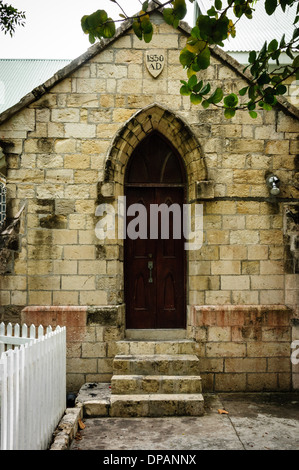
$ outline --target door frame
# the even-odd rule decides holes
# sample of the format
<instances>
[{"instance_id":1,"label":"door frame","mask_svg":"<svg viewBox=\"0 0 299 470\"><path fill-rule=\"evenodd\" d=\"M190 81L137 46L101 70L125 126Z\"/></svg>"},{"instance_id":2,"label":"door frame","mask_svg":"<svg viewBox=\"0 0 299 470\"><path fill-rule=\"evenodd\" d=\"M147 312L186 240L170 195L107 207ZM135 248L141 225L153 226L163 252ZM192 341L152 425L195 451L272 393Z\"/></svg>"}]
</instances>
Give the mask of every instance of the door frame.
<instances>
[{"instance_id":1,"label":"door frame","mask_svg":"<svg viewBox=\"0 0 299 470\"><path fill-rule=\"evenodd\" d=\"M154 131L149 135L158 134L160 138L164 140L176 156L179 163L180 169L181 174L183 182L181 183L153 183L149 182L137 183L132 183L127 181L128 170L132 161L132 157L133 153L127 164L125 173L124 186L124 197L127 193L127 188L141 188L145 187L150 188L182 188L183 194L183 200L182 204L185 204L187 199L187 178L186 171L183 164L181 157L179 153L168 139L159 132L158 131ZM184 299L183 303L184 313L184 326L178 329L187 329L187 304L188 306L187 297L187 252L183 247L183 266L184 272L183 293ZM125 329L127 329L127 307L126 298L127 294L126 285L126 277L127 267L125 262L126 260L126 247L127 243L125 236L124 245L124 264L123 268L124 280L124 290L125 312Z\"/></svg>"}]
</instances>

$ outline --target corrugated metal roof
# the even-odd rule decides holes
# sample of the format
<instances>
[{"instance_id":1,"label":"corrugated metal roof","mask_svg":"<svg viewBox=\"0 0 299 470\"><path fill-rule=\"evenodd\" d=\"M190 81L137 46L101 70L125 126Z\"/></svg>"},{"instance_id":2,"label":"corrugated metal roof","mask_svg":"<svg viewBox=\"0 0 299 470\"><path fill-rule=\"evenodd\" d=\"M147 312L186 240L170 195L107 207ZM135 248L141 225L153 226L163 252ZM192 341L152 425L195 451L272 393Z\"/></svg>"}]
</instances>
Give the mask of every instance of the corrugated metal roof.
<instances>
[{"instance_id":1,"label":"corrugated metal roof","mask_svg":"<svg viewBox=\"0 0 299 470\"><path fill-rule=\"evenodd\" d=\"M270 16L266 13L264 6L264 1L258 0L254 6L255 11L251 20L244 17L240 19L236 26L237 33L235 38L231 38L224 42L224 46L222 49L228 52L244 52L252 50L259 51L263 46L265 40L270 41L274 39L280 40L285 33L286 40L291 39L293 32L293 23L296 13L297 4L291 8L287 8L284 14L280 6L276 10L274 14ZM203 15L213 5L215 1L208 0L196 0ZM234 21L237 19L230 11L228 17ZM223 7L228 4L223 0Z\"/></svg>"},{"instance_id":2,"label":"corrugated metal roof","mask_svg":"<svg viewBox=\"0 0 299 470\"><path fill-rule=\"evenodd\" d=\"M0 59L0 113L17 103L27 94L50 78L59 70L71 62L70 60L28 59Z\"/></svg>"}]
</instances>

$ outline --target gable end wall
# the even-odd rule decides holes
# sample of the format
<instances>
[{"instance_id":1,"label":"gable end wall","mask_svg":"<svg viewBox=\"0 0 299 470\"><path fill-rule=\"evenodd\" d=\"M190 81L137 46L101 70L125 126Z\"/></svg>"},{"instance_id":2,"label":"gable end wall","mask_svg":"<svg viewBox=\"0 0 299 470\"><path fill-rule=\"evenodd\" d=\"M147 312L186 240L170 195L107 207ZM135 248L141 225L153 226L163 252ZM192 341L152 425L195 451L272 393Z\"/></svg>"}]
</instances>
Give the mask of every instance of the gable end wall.
<instances>
[{"instance_id":1,"label":"gable end wall","mask_svg":"<svg viewBox=\"0 0 299 470\"><path fill-rule=\"evenodd\" d=\"M117 205L117 197L123 195L123 179L127 162L136 145L153 130L157 130L173 141L183 160L188 177L187 202L204 204L204 235L202 249L188 252L188 336L198 342L198 354L202 359L205 390L288 390L298 386L298 372L290 361L290 342L298 337L298 245L296 228L288 215L298 207L298 119L281 109L259 113L255 121L241 111L232 120L226 120L221 109L204 109L190 104L189 98L179 95L180 80L185 78L179 60L179 50L186 42L186 34L181 30L175 31L155 16L155 34L151 45L139 41L130 30L107 46L47 92L0 125L0 140L6 143L8 220L26 203L20 222L18 250L12 250L5 274L0 277L0 320L35 322L46 324L66 324L68 333L68 389L77 390L86 381L110 381L117 342L125 336L125 311L123 285L123 242L116 239L101 241L96 237L95 228L99 219L95 214L97 205L103 201ZM236 92L247 84L245 79L218 56L212 57L212 66L201 76L228 92ZM165 49L165 66L160 76L154 80L145 66L146 49L156 50ZM281 179L281 193L276 201L270 201L264 178L272 171Z\"/></svg>"}]
</instances>

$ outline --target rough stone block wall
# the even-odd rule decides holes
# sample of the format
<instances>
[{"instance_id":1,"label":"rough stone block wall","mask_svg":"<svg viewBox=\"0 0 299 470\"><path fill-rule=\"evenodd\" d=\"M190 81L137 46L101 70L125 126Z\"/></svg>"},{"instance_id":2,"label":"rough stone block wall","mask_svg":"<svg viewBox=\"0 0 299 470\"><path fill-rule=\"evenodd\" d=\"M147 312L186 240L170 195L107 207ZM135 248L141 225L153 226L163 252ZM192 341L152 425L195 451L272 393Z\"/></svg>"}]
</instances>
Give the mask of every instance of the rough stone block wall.
<instances>
[{"instance_id":1,"label":"rough stone block wall","mask_svg":"<svg viewBox=\"0 0 299 470\"><path fill-rule=\"evenodd\" d=\"M192 314L193 332L194 337L200 344L201 350L198 354L201 358L201 375L203 382L204 391L228 392L233 391L270 391L277 390L284 391L292 389L292 365L290 359L290 343L292 336L292 328L290 323L291 311L283 306L226 306L221 307L215 306L194 307Z\"/></svg>"},{"instance_id":2,"label":"rough stone block wall","mask_svg":"<svg viewBox=\"0 0 299 470\"><path fill-rule=\"evenodd\" d=\"M22 311L21 318L22 323L30 324L41 324L45 327L50 324L54 328L57 326L66 326L67 344L67 391L78 391L83 384L87 382L110 382L113 368L113 360L116 354L116 342L124 338L124 306L100 308L71 306L61 307L46 307L34 306L32 307L27 307Z\"/></svg>"},{"instance_id":3,"label":"rough stone block wall","mask_svg":"<svg viewBox=\"0 0 299 470\"><path fill-rule=\"evenodd\" d=\"M296 227L289 225L286 209L298 202L298 138L299 121L291 112L281 107L270 112L259 112L256 120L241 112L229 121L224 118L222 110L201 108L190 104L190 99L179 94L180 80L186 78L179 61L179 49L185 45L187 33L182 29L174 30L155 16L155 35L151 45L139 41L130 30L104 45L94 46L95 53L78 61L63 79L49 83L46 92L0 125L0 140L6 144L8 219L13 217L24 203L18 246L0 279L0 320L19 321L21 311L26 307L68 306L78 308L121 309L124 302L123 280L123 242L116 239L99 240L94 231L99 218L94 213L101 202L112 203L116 209L117 197L124 194L124 173L131 154L138 143L153 130L161 132L173 143L181 155L188 179L187 202L203 204L204 216L203 246L200 250L187 253L187 301L190 313L195 306L239 306L286 305L296 317L298 309L298 248L295 237ZM205 372L207 385L212 378L217 389L225 389L226 374L233 374L237 389L253 389L254 363L260 362L258 373L263 367L262 382L284 389L289 381L286 348L290 341L289 330L291 324L284 324L283 361L278 366L278 358L269 351L269 344L278 344L275 340L266 339L267 331L276 325L264 323L254 340L244 340L247 330L241 331L233 325L211 325L191 324L192 314L187 324L196 330L196 337L203 345L203 356L206 363L210 360L211 370ZM68 371L70 383L78 386L80 382L88 379L105 381L111 373L114 340L124 335L124 312L116 325L85 323L86 330L82 342L71 340L68 350ZM210 68L201 74L201 78L211 80L214 87L223 86L227 92L236 92L246 84L245 78L225 54L215 51ZM165 49L165 66L160 76L155 79L149 73L145 65L146 50ZM276 201L270 198L265 178L272 171L281 179L281 192ZM221 340L213 342L211 338L218 333ZM215 374L213 363L217 369L222 366L222 373ZM72 329L70 312L67 318Z\"/></svg>"}]
</instances>

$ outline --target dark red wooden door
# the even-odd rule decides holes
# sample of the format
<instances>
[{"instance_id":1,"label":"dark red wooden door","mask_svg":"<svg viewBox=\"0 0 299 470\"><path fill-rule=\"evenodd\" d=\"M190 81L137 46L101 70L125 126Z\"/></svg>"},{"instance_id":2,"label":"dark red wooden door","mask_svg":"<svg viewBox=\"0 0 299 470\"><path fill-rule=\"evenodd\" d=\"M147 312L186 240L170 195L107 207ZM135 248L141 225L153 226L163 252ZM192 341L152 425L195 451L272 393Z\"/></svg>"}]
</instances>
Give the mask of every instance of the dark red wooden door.
<instances>
[{"instance_id":1,"label":"dark red wooden door","mask_svg":"<svg viewBox=\"0 0 299 470\"><path fill-rule=\"evenodd\" d=\"M150 217L151 206L165 204L164 208L173 206L177 209L182 207L184 195L182 188L127 188L127 206L137 203L143 204L147 212L147 238L140 238L132 239L127 237L125 247L125 283L127 328L145 329L154 328L185 328L185 279L184 242L182 226L182 209L174 213L170 210L166 210L163 215L154 213L154 219ZM157 221L157 238L151 238L151 230ZM127 217L127 227L135 217ZM181 236L177 238L179 234L181 231Z\"/></svg>"},{"instance_id":2,"label":"dark red wooden door","mask_svg":"<svg viewBox=\"0 0 299 470\"><path fill-rule=\"evenodd\" d=\"M184 173L179 156L174 148L159 133L152 133L139 144L133 153L126 172L126 203L127 209L133 204L141 204L143 208L142 212L146 213L145 219L141 219L138 211L127 217L127 233L125 241L125 284L126 324L127 328L139 329L162 328L182 328L186 327L185 274L185 257L183 231L183 212L182 208L184 201ZM157 212L151 217L153 206L161 208L162 203L169 210L161 214ZM131 236L132 223L136 234ZM136 222L136 216L141 224Z\"/></svg>"}]
</instances>

